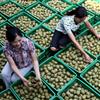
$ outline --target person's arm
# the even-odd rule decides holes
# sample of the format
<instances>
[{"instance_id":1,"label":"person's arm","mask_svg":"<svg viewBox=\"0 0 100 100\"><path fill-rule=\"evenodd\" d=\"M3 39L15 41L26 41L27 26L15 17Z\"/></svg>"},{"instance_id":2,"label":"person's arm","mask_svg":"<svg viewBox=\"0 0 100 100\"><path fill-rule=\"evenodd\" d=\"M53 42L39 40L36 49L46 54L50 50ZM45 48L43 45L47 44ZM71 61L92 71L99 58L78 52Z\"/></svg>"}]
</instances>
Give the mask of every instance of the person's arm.
<instances>
[{"instance_id":1,"label":"person's arm","mask_svg":"<svg viewBox=\"0 0 100 100\"><path fill-rule=\"evenodd\" d=\"M35 49L34 52L31 52L32 61L33 65L36 75L37 78L41 81L40 73L39 68L39 64L36 56Z\"/></svg>"},{"instance_id":2,"label":"person's arm","mask_svg":"<svg viewBox=\"0 0 100 100\"><path fill-rule=\"evenodd\" d=\"M68 33L69 38L71 39L74 44L81 52L84 56L85 58L86 63L87 62L91 62L92 59L88 56L90 55L87 55L87 54L82 48L75 38L75 37L71 31L70 33Z\"/></svg>"},{"instance_id":3,"label":"person's arm","mask_svg":"<svg viewBox=\"0 0 100 100\"><path fill-rule=\"evenodd\" d=\"M94 28L92 26L88 20L84 22L86 26L96 37L100 39L100 34L98 34Z\"/></svg>"}]
</instances>

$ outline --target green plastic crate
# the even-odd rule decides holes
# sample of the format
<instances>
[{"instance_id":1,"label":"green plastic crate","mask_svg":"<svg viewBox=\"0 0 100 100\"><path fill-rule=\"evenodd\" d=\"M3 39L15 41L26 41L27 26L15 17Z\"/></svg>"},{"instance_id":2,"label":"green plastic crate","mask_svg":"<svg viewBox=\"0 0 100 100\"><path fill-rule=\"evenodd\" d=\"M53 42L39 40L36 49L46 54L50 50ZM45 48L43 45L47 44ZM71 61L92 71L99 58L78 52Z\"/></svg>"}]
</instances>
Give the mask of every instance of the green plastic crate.
<instances>
[{"instance_id":1,"label":"green plastic crate","mask_svg":"<svg viewBox=\"0 0 100 100\"><path fill-rule=\"evenodd\" d=\"M65 0L68 1L73 4L80 4L84 3L85 0Z\"/></svg>"},{"instance_id":2,"label":"green plastic crate","mask_svg":"<svg viewBox=\"0 0 100 100\"><path fill-rule=\"evenodd\" d=\"M25 10L29 13L29 14L33 16L37 19L42 22L43 21L47 19L51 16L56 13L56 12L46 5L41 2L37 2L37 3L32 5Z\"/></svg>"},{"instance_id":3,"label":"green plastic crate","mask_svg":"<svg viewBox=\"0 0 100 100\"><path fill-rule=\"evenodd\" d=\"M7 19L6 20L5 16L3 16L0 12L0 24L4 23Z\"/></svg>"},{"instance_id":4,"label":"green plastic crate","mask_svg":"<svg viewBox=\"0 0 100 100\"><path fill-rule=\"evenodd\" d=\"M35 3L39 1L37 0L31 0L27 1L17 0L11 0L13 1L21 6L21 7L26 8L30 6L30 5Z\"/></svg>"},{"instance_id":5,"label":"green plastic crate","mask_svg":"<svg viewBox=\"0 0 100 100\"><path fill-rule=\"evenodd\" d=\"M22 32L26 34L27 33L32 31L36 28L37 28L40 23L38 20L28 14L29 13L24 12L20 12L20 13L13 17L9 19L9 22L13 24L13 25L18 27Z\"/></svg>"},{"instance_id":6,"label":"green plastic crate","mask_svg":"<svg viewBox=\"0 0 100 100\"><path fill-rule=\"evenodd\" d=\"M77 79L73 80L73 82L67 86L61 91L57 94L63 97L63 100L67 100L71 99L78 100L87 100L85 99L91 100L89 99L94 100L99 100L100 99L100 95L98 93L85 83L79 79L75 78Z\"/></svg>"},{"instance_id":7,"label":"green plastic crate","mask_svg":"<svg viewBox=\"0 0 100 100\"><path fill-rule=\"evenodd\" d=\"M53 32L55 29L57 24L62 17L62 16L56 13L56 14L53 15L48 19L44 21L43 20L43 25L52 30Z\"/></svg>"},{"instance_id":8,"label":"green plastic crate","mask_svg":"<svg viewBox=\"0 0 100 100\"><path fill-rule=\"evenodd\" d=\"M42 63L41 63L39 67L40 67L40 71L44 81L56 92L60 91L61 90L68 84L76 77L76 73L74 72L67 66L59 60L58 59L54 57L51 57L49 58ZM66 72L66 76L65 74Z\"/></svg>"},{"instance_id":9,"label":"green plastic crate","mask_svg":"<svg viewBox=\"0 0 100 100\"><path fill-rule=\"evenodd\" d=\"M54 96L49 100L63 100L63 98L59 96Z\"/></svg>"},{"instance_id":10,"label":"green plastic crate","mask_svg":"<svg viewBox=\"0 0 100 100\"><path fill-rule=\"evenodd\" d=\"M88 10L97 15L100 15L100 0L87 0L81 5L87 8L87 10ZM97 5L97 6L96 7L96 5Z\"/></svg>"},{"instance_id":11,"label":"green plastic crate","mask_svg":"<svg viewBox=\"0 0 100 100\"><path fill-rule=\"evenodd\" d=\"M75 71L80 73L82 70L88 67L89 63L85 63L87 62L83 61L83 57L81 52L73 45L70 43L66 46L67 47L63 49L56 53L55 56L63 62L68 66L75 70ZM93 60L96 59L95 57L88 53L89 55Z\"/></svg>"},{"instance_id":12,"label":"green plastic crate","mask_svg":"<svg viewBox=\"0 0 100 100\"><path fill-rule=\"evenodd\" d=\"M41 100L42 98L46 98L44 100L48 100L48 97L47 96L49 96L49 100L52 96L55 95L54 92L52 90L48 85L44 83L44 81L42 81L43 84L42 84L43 89L45 89L45 92L44 91L41 91L39 89L41 89L39 87L37 88L36 83L33 82L33 86L35 85L34 90L31 89L29 89L29 87L28 88L26 87L26 89L25 90L22 90L22 92L20 92L21 90L19 91L17 90L17 88L15 88L17 86L17 87L19 86L20 89L20 86L23 86L25 88L25 86L23 86L23 85L21 81L18 81L12 84L11 88L12 88L13 91L18 96L19 100L25 100L26 99L26 100L29 99L30 100L30 99L34 99L34 100ZM32 72L29 73L25 76L27 79L30 77L32 78L35 78L35 76L34 73ZM23 96L22 96L22 93L23 91L25 91L25 94L23 93ZM34 95L32 93L36 93L38 91L38 93ZM29 91L27 92L25 90L28 90L29 89ZM25 95L27 96L27 98L25 98ZM41 98L39 96L41 95L42 97ZM27 94L31 93L30 95ZM29 98L29 97L31 97ZM36 90L35 89L36 89ZM39 90L39 91L38 90ZM46 92L47 92L47 93ZM28 96L27 96L28 95ZM39 99L40 98L40 99Z\"/></svg>"},{"instance_id":13,"label":"green plastic crate","mask_svg":"<svg viewBox=\"0 0 100 100\"><path fill-rule=\"evenodd\" d=\"M17 15L22 9L19 5L10 0L8 0L5 2L0 4L0 10L3 15L8 18L10 18L15 15ZM9 8L4 8L7 7ZM14 13L14 11L15 11L15 12Z\"/></svg>"},{"instance_id":14,"label":"green plastic crate","mask_svg":"<svg viewBox=\"0 0 100 100\"><path fill-rule=\"evenodd\" d=\"M53 34L52 35L53 32L49 29L44 26L41 25L33 31L27 34L26 35L38 45L45 50L46 49L49 47Z\"/></svg>"},{"instance_id":15,"label":"green plastic crate","mask_svg":"<svg viewBox=\"0 0 100 100\"><path fill-rule=\"evenodd\" d=\"M19 100L16 95L15 95L11 89L7 89L1 92L0 93L0 100Z\"/></svg>"},{"instance_id":16,"label":"green plastic crate","mask_svg":"<svg viewBox=\"0 0 100 100\"><path fill-rule=\"evenodd\" d=\"M99 73L97 72L100 72L100 61L96 60L94 60L93 64L92 62L90 66L81 73L81 76L86 82L87 83L100 94L100 84Z\"/></svg>"},{"instance_id":17,"label":"green plastic crate","mask_svg":"<svg viewBox=\"0 0 100 100\"><path fill-rule=\"evenodd\" d=\"M51 9L55 10L55 11L60 13L65 11L69 9L71 5L71 3L66 0L54 0L56 1L52 0L45 0L42 2L51 8Z\"/></svg>"}]
</instances>

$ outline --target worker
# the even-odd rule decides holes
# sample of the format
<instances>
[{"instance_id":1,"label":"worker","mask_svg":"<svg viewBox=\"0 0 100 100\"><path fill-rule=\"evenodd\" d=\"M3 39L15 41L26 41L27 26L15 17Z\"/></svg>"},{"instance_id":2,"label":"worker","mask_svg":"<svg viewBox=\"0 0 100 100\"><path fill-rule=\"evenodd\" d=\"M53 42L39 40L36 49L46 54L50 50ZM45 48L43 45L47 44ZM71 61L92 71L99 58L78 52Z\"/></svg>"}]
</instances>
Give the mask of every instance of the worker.
<instances>
[{"instance_id":1,"label":"worker","mask_svg":"<svg viewBox=\"0 0 100 100\"><path fill-rule=\"evenodd\" d=\"M32 41L24 37L23 38L21 32L17 27L7 26L6 37L7 41L4 46L4 49L3 49L5 57L6 57L8 62L7 62L2 71L1 74L3 78L4 83L5 81L6 88L10 88L9 87L11 83L16 81L20 79L21 79L24 85L27 86L30 82L24 77L27 73L31 71L32 68L34 68L36 75L36 77L40 82L41 80L39 69L39 66L38 61L36 56L35 47Z\"/></svg>"},{"instance_id":2,"label":"worker","mask_svg":"<svg viewBox=\"0 0 100 100\"><path fill-rule=\"evenodd\" d=\"M84 7L80 6L75 9L71 11L67 12L67 14L61 18L61 19L58 23L54 32L54 35L53 35L50 47L51 51L56 52L61 49L66 47L67 44L71 42L73 42L76 47L80 50L84 57L84 60L87 62L91 62L92 60L90 56L83 50L81 46L75 38L75 34L77 34L77 31L82 23L83 22L84 22L88 29L99 39L100 39L100 34L97 33L87 19L88 16L87 11Z\"/></svg>"}]
</instances>

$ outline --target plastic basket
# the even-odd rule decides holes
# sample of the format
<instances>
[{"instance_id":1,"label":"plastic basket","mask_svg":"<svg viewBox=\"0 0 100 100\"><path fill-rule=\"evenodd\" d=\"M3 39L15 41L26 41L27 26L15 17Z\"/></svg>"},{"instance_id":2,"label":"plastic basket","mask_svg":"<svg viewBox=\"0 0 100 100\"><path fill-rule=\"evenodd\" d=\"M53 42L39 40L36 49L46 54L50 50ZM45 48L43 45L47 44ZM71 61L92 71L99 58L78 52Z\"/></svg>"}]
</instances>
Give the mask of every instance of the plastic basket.
<instances>
[{"instance_id":1,"label":"plastic basket","mask_svg":"<svg viewBox=\"0 0 100 100\"><path fill-rule=\"evenodd\" d=\"M0 24L4 23L7 19L1 14L0 15Z\"/></svg>"},{"instance_id":2,"label":"plastic basket","mask_svg":"<svg viewBox=\"0 0 100 100\"><path fill-rule=\"evenodd\" d=\"M41 25L33 31L27 34L28 37L32 40L38 45L45 50L46 49L49 47L52 37L53 33L52 35L52 31L44 26Z\"/></svg>"},{"instance_id":3,"label":"plastic basket","mask_svg":"<svg viewBox=\"0 0 100 100\"><path fill-rule=\"evenodd\" d=\"M71 2L73 4L81 4L86 0L65 0Z\"/></svg>"},{"instance_id":4,"label":"plastic basket","mask_svg":"<svg viewBox=\"0 0 100 100\"><path fill-rule=\"evenodd\" d=\"M76 78L73 82L66 87L61 91L57 94L61 96L64 98L63 100L75 99L80 100L82 99L85 100L88 98L88 99L99 100L100 97L98 93L85 83L79 79Z\"/></svg>"},{"instance_id":5,"label":"plastic basket","mask_svg":"<svg viewBox=\"0 0 100 100\"><path fill-rule=\"evenodd\" d=\"M87 0L89 1L85 1L82 5L87 8L87 10L91 11L93 14L100 15L100 0ZM95 6L94 7L94 5L95 5ZM96 5L97 5L97 6L96 7Z\"/></svg>"},{"instance_id":6,"label":"plastic basket","mask_svg":"<svg viewBox=\"0 0 100 100\"><path fill-rule=\"evenodd\" d=\"M53 15L48 19L44 21L43 20L43 25L52 30L53 32L55 29L57 24L62 17L62 16L56 13L56 14Z\"/></svg>"},{"instance_id":7,"label":"plastic basket","mask_svg":"<svg viewBox=\"0 0 100 100\"><path fill-rule=\"evenodd\" d=\"M8 0L5 2L0 4L0 10L3 15L8 18L10 18L15 15L19 13L22 9L19 5L10 0ZM4 8L7 7L9 8ZM10 10L11 10L11 11L10 12Z\"/></svg>"},{"instance_id":8,"label":"plastic basket","mask_svg":"<svg viewBox=\"0 0 100 100\"><path fill-rule=\"evenodd\" d=\"M39 67L40 67L40 71L42 75L44 81L56 92L60 91L62 89L73 80L76 76L76 74L69 68L67 67L69 66L67 66L59 60L58 59L54 57L51 57L49 58L45 61L42 63L41 63ZM58 70L59 68L60 70L60 71ZM66 74L67 75L64 74L65 72ZM59 72L61 71L61 73Z\"/></svg>"},{"instance_id":9,"label":"plastic basket","mask_svg":"<svg viewBox=\"0 0 100 100\"><path fill-rule=\"evenodd\" d=\"M56 12L46 5L41 2L37 2L37 3L32 5L25 10L29 13L29 14L33 16L37 19L42 22L43 21L47 19L55 13L56 13ZM40 9L41 9L41 10L40 11Z\"/></svg>"},{"instance_id":10,"label":"plastic basket","mask_svg":"<svg viewBox=\"0 0 100 100\"><path fill-rule=\"evenodd\" d=\"M63 12L69 9L71 5L71 3L66 0L57 0L59 1L55 0L56 1L50 0L44 0L43 3L50 7L52 9L59 13L62 12Z\"/></svg>"},{"instance_id":11,"label":"plastic basket","mask_svg":"<svg viewBox=\"0 0 100 100\"><path fill-rule=\"evenodd\" d=\"M22 12L11 18L11 19L9 19L9 22L12 23L14 26L17 26L22 32L26 34L27 33L34 30L34 29L37 28L40 23L38 20L28 14L28 13L25 12ZM14 22L15 21L15 22ZM18 21L19 21L19 22ZM30 24L31 23L31 24ZM30 25L30 26L29 26Z\"/></svg>"},{"instance_id":12,"label":"plastic basket","mask_svg":"<svg viewBox=\"0 0 100 100\"><path fill-rule=\"evenodd\" d=\"M0 93L0 100L7 100L5 99L12 100L19 100L16 95L15 95L11 89L7 89L3 91Z\"/></svg>"},{"instance_id":13,"label":"plastic basket","mask_svg":"<svg viewBox=\"0 0 100 100\"><path fill-rule=\"evenodd\" d=\"M82 70L88 67L89 63L86 63L83 59L83 57L81 53L75 46L70 43L66 46L67 47L63 49L56 53L55 56L63 62L68 66L72 68L75 72L77 72L81 73ZM96 59L94 56L88 53L89 55L93 60Z\"/></svg>"},{"instance_id":14,"label":"plastic basket","mask_svg":"<svg viewBox=\"0 0 100 100\"><path fill-rule=\"evenodd\" d=\"M31 89L28 92L24 94L23 97L20 91L17 90L17 88L16 89L15 88L17 86L18 87L18 84L20 86L20 85L23 85L21 81L18 81L12 84L11 88L12 88L13 91L18 96L19 99L24 100L24 97L25 99L33 99L33 98L38 100L39 98L38 95L40 95L43 96L43 98L44 98L48 100L48 99L45 94L44 91L41 92L41 91L38 91L38 93L35 96L34 95L32 95L32 92ZM45 86L45 88L46 90L45 91L48 91L48 93L47 92L48 96L50 96L49 99L54 95L55 95L54 92L49 87L47 84L44 83L43 81L42 82L43 83L42 86ZM31 72L26 75L27 80L29 77L32 77L35 78L35 76L33 72ZM40 88L37 88L37 86L36 87L34 87L35 92L34 93L36 93L36 90L35 89L39 90ZM25 97L25 95L28 95L29 93L31 93L31 95L28 96L28 98ZM32 83L33 85L36 85L36 83ZM29 88L26 87L27 88L26 90L28 90ZM25 88L25 86L23 86ZM21 90L24 91L24 90ZM44 94L42 95L42 94ZM41 98L41 99L43 99ZM49 93L49 94L48 93ZM44 95L45 95L45 96ZM30 98L29 98L30 97Z\"/></svg>"},{"instance_id":15,"label":"plastic basket","mask_svg":"<svg viewBox=\"0 0 100 100\"><path fill-rule=\"evenodd\" d=\"M59 96L54 96L49 100L63 100L63 98Z\"/></svg>"},{"instance_id":16,"label":"plastic basket","mask_svg":"<svg viewBox=\"0 0 100 100\"><path fill-rule=\"evenodd\" d=\"M100 69L99 66L100 68L100 61L96 60L94 60L93 64L92 62L90 66L81 73L81 76L85 81L87 83L95 90L100 94L100 85L99 87L100 81L98 77L100 76L98 76L99 74L98 73ZM97 82L98 82L98 83L97 84Z\"/></svg>"},{"instance_id":17,"label":"plastic basket","mask_svg":"<svg viewBox=\"0 0 100 100\"><path fill-rule=\"evenodd\" d=\"M27 1L15 0L11 0L18 4L23 8L27 8L28 7L32 4L34 4L40 0L37 0Z\"/></svg>"}]
</instances>

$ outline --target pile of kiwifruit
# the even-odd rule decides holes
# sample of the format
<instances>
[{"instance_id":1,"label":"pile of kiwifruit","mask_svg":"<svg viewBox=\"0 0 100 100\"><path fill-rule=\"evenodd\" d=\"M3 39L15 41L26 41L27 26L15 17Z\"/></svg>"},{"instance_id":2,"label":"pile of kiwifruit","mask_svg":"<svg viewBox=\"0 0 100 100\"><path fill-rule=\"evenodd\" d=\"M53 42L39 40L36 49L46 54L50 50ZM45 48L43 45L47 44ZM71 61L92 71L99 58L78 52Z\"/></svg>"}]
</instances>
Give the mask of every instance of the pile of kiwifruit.
<instances>
[{"instance_id":1,"label":"pile of kiwifruit","mask_svg":"<svg viewBox=\"0 0 100 100\"><path fill-rule=\"evenodd\" d=\"M60 19L61 18L59 18L56 16L54 17L45 24L48 26L53 30L55 30L56 26Z\"/></svg>"},{"instance_id":2,"label":"pile of kiwifruit","mask_svg":"<svg viewBox=\"0 0 100 100\"><path fill-rule=\"evenodd\" d=\"M61 11L68 7L70 5L66 2L64 2L60 0L52 0L48 2L48 5L60 11Z\"/></svg>"},{"instance_id":3,"label":"pile of kiwifruit","mask_svg":"<svg viewBox=\"0 0 100 100\"><path fill-rule=\"evenodd\" d=\"M0 100L16 100L14 96L12 95L10 91L7 92L0 96Z\"/></svg>"},{"instance_id":4,"label":"pile of kiwifruit","mask_svg":"<svg viewBox=\"0 0 100 100\"><path fill-rule=\"evenodd\" d=\"M23 16L18 17L17 19L12 22L20 29L25 32L29 31L31 29L37 25L36 21L33 20L28 17L23 15Z\"/></svg>"},{"instance_id":5,"label":"pile of kiwifruit","mask_svg":"<svg viewBox=\"0 0 100 100\"><path fill-rule=\"evenodd\" d=\"M80 49L79 51L78 49L74 47L71 47L69 48L57 56L59 57L59 58L69 65L73 67L79 71L81 71L86 67L84 66L88 66L86 65L89 64L84 61L84 58L81 52L80 53Z\"/></svg>"},{"instance_id":6,"label":"pile of kiwifruit","mask_svg":"<svg viewBox=\"0 0 100 100\"><path fill-rule=\"evenodd\" d=\"M41 29L36 30L36 32L30 35L30 38L35 41L40 45L44 47L48 47L50 44L52 37L53 34L49 31L43 28L39 28Z\"/></svg>"},{"instance_id":7,"label":"pile of kiwifruit","mask_svg":"<svg viewBox=\"0 0 100 100\"><path fill-rule=\"evenodd\" d=\"M100 2L98 3L97 1L93 0L86 0L83 4L83 6L87 8L87 9L95 12L100 13Z\"/></svg>"},{"instance_id":8,"label":"pile of kiwifruit","mask_svg":"<svg viewBox=\"0 0 100 100\"><path fill-rule=\"evenodd\" d=\"M11 16L19 11L20 11L20 7L18 7L14 4L13 3L10 3L0 6L0 11L8 16Z\"/></svg>"},{"instance_id":9,"label":"pile of kiwifruit","mask_svg":"<svg viewBox=\"0 0 100 100\"><path fill-rule=\"evenodd\" d=\"M52 11L46 8L46 7L39 4L35 7L34 7L28 11L32 14L32 15L40 19L40 20L44 20L48 17L52 15Z\"/></svg>"},{"instance_id":10,"label":"pile of kiwifruit","mask_svg":"<svg viewBox=\"0 0 100 100\"><path fill-rule=\"evenodd\" d=\"M22 6L25 7L23 6L29 5L36 2L36 0L16 0L17 2L18 3L22 5L20 6Z\"/></svg>"},{"instance_id":11,"label":"pile of kiwifruit","mask_svg":"<svg viewBox=\"0 0 100 100\"><path fill-rule=\"evenodd\" d=\"M4 20L0 15L0 22L1 24Z\"/></svg>"},{"instance_id":12,"label":"pile of kiwifruit","mask_svg":"<svg viewBox=\"0 0 100 100\"><path fill-rule=\"evenodd\" d=\"M99 90L100 90L100 63L97 63L93 66L96 66L92 68L89 72L85 74L85 79L89 82Z\"/></svg>"},{"instance_id":13,"label":"pile of kiwifruit","mask_svg":"<svg viewBox=\"0 0 100 100\"><path fill-rule=\"evenodd\" d=\"M5 56L2 52L0 55L0 71L3 69L5 64L6 64L7 60L5 57Z\"/></svg>"},{"instance_id":14,"label":"pile of kiwifruit","mask_svg":"<svg viewBox=\"0 0 100 100\"><path fill-rule=\"evenodd\" d=\"M76 83L67 91L62 93L62 98L63 96L64 100L99 100L99 98L98 98L92 93L86 89L84 88L83 87L81 84Z\"/></svg>"},{"instance_id":15,"label":"pile of kiwifruit","mask_svg":"<svg viewBox=\"0 0 100 100\"><path fill-rule=\"evenodd\" d=\"M48 82L49 83L53 86L52 87L56 88L57 89L61 89L62 87L63 86L75 75L71 73L67 70L67 68L63 66L63 65L58 62L54 60L53 60L51 61L47 64L45 64L41 67L40 71L42 75Z\"/></svg>"},{"instance_id":16,"label":"pile of kiwifruit","mask_svg":"<svg viewBox=\"0 0 100 100\"><path fill-rule=\"evenodd\" d=\"M19 96L20 94L21 99L24 100L49 100L49 99L51 96L52 95L48 90L44 84L40 84L40 83L37 79L36 81L34 76L29 76L28 80L29 80L30 83L28 87L24 86L23 84L19 84L15 86L12 87L16 90L16 91Z\"/></svg>"}]
</instances>

